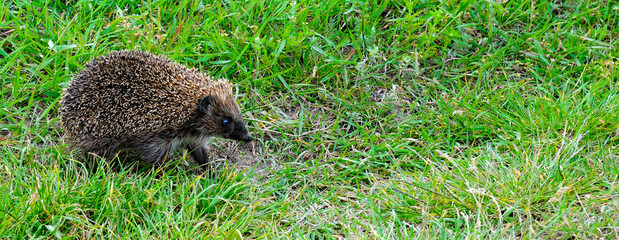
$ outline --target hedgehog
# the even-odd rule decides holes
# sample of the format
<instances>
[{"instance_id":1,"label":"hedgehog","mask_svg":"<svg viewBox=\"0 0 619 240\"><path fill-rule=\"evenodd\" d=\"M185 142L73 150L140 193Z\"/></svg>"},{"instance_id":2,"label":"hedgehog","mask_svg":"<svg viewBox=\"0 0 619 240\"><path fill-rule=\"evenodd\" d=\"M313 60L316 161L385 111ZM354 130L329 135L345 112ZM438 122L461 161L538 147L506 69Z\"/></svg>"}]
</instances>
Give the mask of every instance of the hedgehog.
<instances>
[{"instance_id":1,"label":"hedgehog","mask_svg":"<svg viewBox=\"0 0 619 240\"><path fill-rule=\"evenodd\" d=\"M60 121L68 142L88 153L103 157L115 156L122 150L132 150L137 152L147 161L153 164L159 164L171 155L178 148L186 148L197 163L204 165L208 160L206 141L212 136L247 142L253 140L243 120L240 108L235 99L231 84L224 79L215 79L192 68L188 68L164 57L141 51L116 51L94 60L86 65L83 71L73 78L60 101Z\"/></svg>"}]
</instances>

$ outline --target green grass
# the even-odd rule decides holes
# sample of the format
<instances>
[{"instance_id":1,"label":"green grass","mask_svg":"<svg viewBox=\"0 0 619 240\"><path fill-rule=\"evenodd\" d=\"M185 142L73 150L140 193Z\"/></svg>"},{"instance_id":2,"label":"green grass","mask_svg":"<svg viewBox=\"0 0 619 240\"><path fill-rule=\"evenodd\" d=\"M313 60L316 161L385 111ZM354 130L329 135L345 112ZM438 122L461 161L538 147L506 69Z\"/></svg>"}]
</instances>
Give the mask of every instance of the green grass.
<instances>
[{"instance_id":1,"label":"green grass","mask_svg":"<svg viewBox=\"0 0 619 240\"><path fill-rule=\"evenodd\" d=\"M69 1L0 2L0 238L211 238L215 239L280 238L326 239L522 239L619 239L619 5L617 1L478 0L460 1L258 1L142 1ZM237 97L256 141L248 144L213 139L213 170L201 171L183 154L159 169L123 161L84 163L81 153L63 141L58 119L58 102L64 87L91 59L119 49L140 49L163 55L217 77L224 77L236 84Z\"/></svg>"}]
</instances>

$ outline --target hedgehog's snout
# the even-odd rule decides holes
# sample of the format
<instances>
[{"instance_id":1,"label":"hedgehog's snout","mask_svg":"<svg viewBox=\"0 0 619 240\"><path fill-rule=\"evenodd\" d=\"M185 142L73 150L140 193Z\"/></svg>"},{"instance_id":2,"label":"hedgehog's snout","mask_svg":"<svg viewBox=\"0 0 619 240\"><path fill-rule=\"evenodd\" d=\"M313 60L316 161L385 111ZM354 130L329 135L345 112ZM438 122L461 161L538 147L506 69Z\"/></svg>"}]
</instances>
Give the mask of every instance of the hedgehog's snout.
<instances>
[{"instance_id":1,"label":"hedgehog's snout","mask_svg":"<svg viewBox=\"0 0 619 240\"><path fill-rule=\"evenodd\" d=\"M248 142L249 142L253 139L251 135L246 128L243 128L237 136L237 140Z\"/></svg>"},{"instance_id":2,"label":"hedgehog's snout","mask_svg":"<svg viewBox=\"0 0 619 240\"><path fill-rule=\"evenodd\" d=\"M249 142L250 141L254 139L244 125L239 124L233 131L228 134L224 135L225 138L233 139L233 140Z\"/></svg>"},{"instance_id":3,"label":"hedgehog's snout","mask_svg":"<svg viewBox=\"0 0 619 240\"><path fill-rule=\"evenodd\" d=\"M242 140L242 141L249 142L254 139L252 137L250 134L247 134Z\"/></svg>"}]
</instances>

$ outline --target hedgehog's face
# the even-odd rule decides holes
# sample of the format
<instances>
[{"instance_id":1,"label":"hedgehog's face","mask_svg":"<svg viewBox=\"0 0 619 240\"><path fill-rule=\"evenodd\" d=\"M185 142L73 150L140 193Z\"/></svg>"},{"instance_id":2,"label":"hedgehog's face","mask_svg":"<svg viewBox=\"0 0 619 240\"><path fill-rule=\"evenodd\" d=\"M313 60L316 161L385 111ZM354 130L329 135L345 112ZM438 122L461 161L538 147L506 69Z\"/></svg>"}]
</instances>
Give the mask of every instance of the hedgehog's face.
<instances>
[{"instance_id":1,"label":"hedgehog's face","mask_svg":"<svg viewBox=\"0 0 619 240\"><path fill-rule=\"evenodd\" d=\"M245 126L239 107L234 98L229 94L223 95L225 96L215 95L207 96L201 99L199 104L202 124L197 128L207 136L217 136L229 139L244 141L251 141L252 138Z\"/></svg>"}]
</instances>

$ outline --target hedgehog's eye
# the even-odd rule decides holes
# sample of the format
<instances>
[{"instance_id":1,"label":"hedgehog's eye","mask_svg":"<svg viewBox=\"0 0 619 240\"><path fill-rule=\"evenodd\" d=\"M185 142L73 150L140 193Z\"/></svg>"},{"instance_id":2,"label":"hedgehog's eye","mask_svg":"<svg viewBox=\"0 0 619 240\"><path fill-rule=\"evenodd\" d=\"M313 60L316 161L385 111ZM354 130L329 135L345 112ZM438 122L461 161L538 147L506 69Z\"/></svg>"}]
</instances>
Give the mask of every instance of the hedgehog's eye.
<instances>
[{"instance_id":1,"label":"hedgehog's eye","mask_svg":"<svg viewBox=\"0 0 619 240\"><path fill-rule=\"evenodd\" d=\"M229 119L225 118L222 120L222 122L223 126L227 127L229 126L231 121Z\"/></svg>"}]
</instances>

